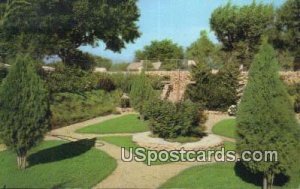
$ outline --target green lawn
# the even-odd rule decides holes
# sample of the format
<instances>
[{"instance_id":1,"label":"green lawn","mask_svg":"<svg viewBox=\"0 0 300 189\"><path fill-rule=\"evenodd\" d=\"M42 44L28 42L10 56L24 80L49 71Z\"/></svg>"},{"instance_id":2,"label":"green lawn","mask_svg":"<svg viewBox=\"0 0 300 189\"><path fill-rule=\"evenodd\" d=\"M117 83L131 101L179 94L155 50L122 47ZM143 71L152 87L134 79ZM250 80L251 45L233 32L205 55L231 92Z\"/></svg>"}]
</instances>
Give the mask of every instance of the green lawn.
<instances>
[{"instance_id":1,"label":"green lawn","mask_svg":"<svg viewBox=\"0 0 300 189\"><path fill-rule=\"evenodd\" d=\"M66 143L59 141L46 141L31 151L28 158L29 166L26 170L18 170L16 164L16 155L9 151L0 152L0 188L4 187L9 188L90 188L98 183L109 175L117 166L116 161L105 153L92 147L94 144L95 140L81 140L81 141Z\"/></svg>"},{"instance_id":2,"label":"green lawn","mask_svg":"<svg viewBox=\"0 0 300 189\"><path fill-rule=\"evenodd\" d=\"M257 189L261 188L261 175L254 175L249 172L245 171L245 168L239 163L236 164L232 163L216 163L212 164L204 165L190 168L182 172L176 176L170 179L159 188L182 188L215 189L237 189L241 188L246 189ZM285 188L296 188L300 185L289 183L285 185L286 180L279 183L275 183L275 185L280 186L284 185L284 189Z\"/></svg>"},{"instance_id":3,"label":"green lawn","mask_svg":"<svg viewBox=\"0 0 300 189\"><path fill-rule=\"evenodd\" d=\"M236 144L234 142L230 142L226 141L224 143L224 147L226 151L230 151L228 150L233 151L236 149Z\"/></svg>"},{"instance_id":4,"label":"green lawn","mask_svg":"<svg viewBox=\"0 0 300 189\"><path fill-rule=\"evenodd\" d=\"M77 132L84 133L107 134L114 133L134 133L147 131L149 130L146 122L139 119L137 114L129 114L131 115L127 115L112 119L96 124L77 130Z\"/></svg>"},{"instance_id":5,"label":"green lawn","mask_svg":"<svg viewBox=\"0 0 300 189\"><path fill-rule=\"evenodd\" d=\"M219 122L213 126L212 131L213 133L219 135L232 138L235 138L236 132L236 120L234 119L227 119Z\"/></svg>"},{"instance_id":6,"label":"green lawn","mask_svg":"<svg viewBox=\"0 0 300 189\"><path fill-rule=\"evenodd\" d=\"M237 188L250 189L261 188L255 185L243 181L243 180L235 175L234 167L234 163L218 163L216 164L206 165L194 167L188 169L182 172L178 175L170 179L160 187L163 188L189 188L208 189L206 188L213 189L231 189Z\"/></svg>"},{"instance_id":7,"label":"green lawn","mask_svg":"<svg viewBox=\"0 0 300 189\"><path fill-rule=\"evenodd\" d=\"M126 148L126 150L129 150L129 148L134 148L141 147L132 141L132 136L104 136L106 137L101 137L98 139L105 141L109 143L117 146Z\"/></svg>"}]
</instances>

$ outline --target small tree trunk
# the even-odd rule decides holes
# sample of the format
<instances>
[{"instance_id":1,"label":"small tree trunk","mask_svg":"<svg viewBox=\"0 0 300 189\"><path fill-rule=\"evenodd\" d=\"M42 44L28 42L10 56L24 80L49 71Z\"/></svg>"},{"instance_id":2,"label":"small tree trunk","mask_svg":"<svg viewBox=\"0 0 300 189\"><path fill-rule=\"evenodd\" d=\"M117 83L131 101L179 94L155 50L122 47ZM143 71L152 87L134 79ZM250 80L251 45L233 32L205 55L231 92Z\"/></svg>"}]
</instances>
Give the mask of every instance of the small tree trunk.
<instances>
[{"instance_id":1,"label":"small tree trunk","mask_svg":"<svg viewBox=\"0 0 300 189\"><path fill-rule=\"evenodd\" d=\"M273 175L272 173L268 175L268 189L272 189L274 177L274 173Z\"/></svg>"},{"instance_id":2,"label":"small tree trunk","mask_svg":"<svg viewBox=\"0 0 300 189\"><path fill-rule=\"evenodd\" d=\"M144 115L140 113L140 120L144 121L145 120L145 116Z\"/></svg>"},{"instance_id":3,"label":"small tree trunk","mask_svg":"<svg viewBox=\"0 0 300 189\"><path fill-rule=\"evenodd\" d=\"M26 153L22 154L18 154L17 159L17 164L19 169L25 169L27 164L27 157Z\"/></svg>"},{"instance_id":4,"label":"small tree trunk","mask_svg":"<svg viewBox=\"0 0 300 189\"><path fill-rule=\"evenodd\" d=\"M263 182L263 189L272 189L274 178L274 174L272 173L264 173Z\"/></svg>"},{"instance_id":5,"label":"small tree trunk","mask_svg":"<svg viewBox=\"0 0 300 189\"><path fill-rule=\"evenodd\" d=\"M21 166L21 159L19 155L17 157L17 165L19 169Z\"/></svg>"},{"instance_id":6,"label":"small tree trunk","mask_svg":"<svg viewBox=\"0 0 300 189\"><path fill-rule=\"evenodd\" d=\"M268 175L264 174L263 179L263 189L267 189L267 176Z\"/></svg>"}]
</instances>

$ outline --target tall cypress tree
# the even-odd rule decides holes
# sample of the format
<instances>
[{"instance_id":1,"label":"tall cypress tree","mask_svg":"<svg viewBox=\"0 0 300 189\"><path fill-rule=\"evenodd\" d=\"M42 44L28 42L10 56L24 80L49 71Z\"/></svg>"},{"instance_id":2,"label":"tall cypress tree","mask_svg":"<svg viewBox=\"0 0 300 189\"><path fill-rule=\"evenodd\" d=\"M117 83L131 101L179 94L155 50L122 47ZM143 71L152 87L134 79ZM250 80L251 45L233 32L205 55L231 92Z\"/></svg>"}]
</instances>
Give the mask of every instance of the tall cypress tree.
<instances>
[{"instance_id":1,"label":"tall cypress tree","mask_svg":"<svg viewBox=\"0 0 300 189\"><path fill-rule=\"evenodd\" d=\"M140 75L140 76L135 79L131 87L130 96L130 102L133 107L138 111L139 111L142 119L143 119L143 112L144 106L147 101L155 96L155 93L150 81L147 77L143 70L143 72Z\"/></svg>"},{"instance_id":2,"label":"tall cypress tree","mask_svg":"<svg viewBox=\"0 0 300 189\"><path fill-rule=\"evenodd\" d=\"M18 167L22 169L26 169L26 158L28 150L40 142L49 127L49 109L48 92L41 78L37 75L36 68L34 61L27 56L18 56L14 64L9 71L8 75L2 84L0 91L0 129L1 137L8 148L9 148L17 153L17 159Z\"/></svg>"},{"instance_id":3,"label":"tall cypress tree","mask_svg":"<svg viewBox=\"0 0 300 189\"><path fill-rule=\"evenodd\" d=\"M297 167L297 163L299 156L300 129L293 111L292 106L282 82L279 77L278 70L278 64L275 55L274 48L265 42L261 45L259 53L256 55L249 72L249 80L243 95L241 103L238 110L237 119L238 126L237 131L238 135L237 148L240 153L246 150L254 151L257 150L261 151L272 150L276 150L278 154L278 162L257 162L253 161L247 162L243 162L246 167L253 172L258 172L263 173L263 188L272 188L275 174L283 173L289 176L293 168Z\"/></svg>"}]
</instances>

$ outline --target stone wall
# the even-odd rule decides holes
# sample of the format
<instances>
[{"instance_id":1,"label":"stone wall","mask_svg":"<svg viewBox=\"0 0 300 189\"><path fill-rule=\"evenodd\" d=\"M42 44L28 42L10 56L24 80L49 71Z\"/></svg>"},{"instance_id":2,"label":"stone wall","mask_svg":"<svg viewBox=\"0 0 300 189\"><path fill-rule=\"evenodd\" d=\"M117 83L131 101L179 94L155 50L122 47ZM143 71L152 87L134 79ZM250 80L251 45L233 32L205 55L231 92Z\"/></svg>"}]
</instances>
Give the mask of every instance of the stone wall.
<instances>
[{"instance_id":1,"label":"stone wall","mask_svg":"<svg viewBox=\"0 0 300 189\"><path fill-rule=\"evenodd\" d=\"M300 71L287 71L283 72L284 71L280 72L280 76L283 80L284 81L288 84L291 84L300 83Z\"/></svg>"},{"instance_id":2,"label":"stone wall","mask_svg":"<svg viewBox=\"0 0 300 189\"><path fill-rule=\"evenodd\" d=\"M174 102L181 100L183 98L186 88L188 84L193 83L191 76L191 73L188 71L148 71L144 73L148 74L146 75L157 76L162 76L160 77L166 76L170 78L169 82L165 84L164 90L162 91L161 98L164 99ZM280 71L280 76L283 80L285 82L288 84L300 83L300 71ZM239 79L239 87L237 92L239 97L242 96L244 88L247 83L248 77L248 72L241 72ZM129 72L131 74L137 74L141 72L139 72ZM123 72L125 73L123 74L128 74L128 72Z\"/></svg>"}]
</instances>

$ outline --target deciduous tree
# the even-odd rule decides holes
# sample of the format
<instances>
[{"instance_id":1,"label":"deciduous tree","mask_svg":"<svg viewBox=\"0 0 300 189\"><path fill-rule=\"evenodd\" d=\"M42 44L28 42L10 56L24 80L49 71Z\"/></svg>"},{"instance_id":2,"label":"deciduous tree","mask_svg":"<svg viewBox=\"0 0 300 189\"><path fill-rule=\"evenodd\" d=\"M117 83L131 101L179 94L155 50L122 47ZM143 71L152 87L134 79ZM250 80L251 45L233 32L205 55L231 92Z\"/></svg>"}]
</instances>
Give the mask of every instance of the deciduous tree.
<instances>
[{"instance_id":1,"label":"deciduous tree","mask_svg":"<svg viewBox=\"0 0 300 189\"><path fill-rule=\"evenodd\" d=\"M286 51L288 51L292 56L293 54L294 59L293 64L294 62L294 69L300 69L300 56L299 58L300 50L299 44L300 42L300 34L299 30L300 24L299 18L300 8L300 2L297 0L287 0L276 12L276 28L274 28L273 32L270 32L270 39L276 49L281 52L283 51L283 56Z\"/></svg>"},{"instance_id":2,"label":"deciduous tree","mask_svg":"<svg viewBox=\"0 0 300 189\"><path fill-rule=\"evenodd\" d=\"M274 11L272 5L258 4L254 2L249 5L240 6L236 6L229 3L214 10L211 16L210 20L210 24L211 28L215 33L217 37L222 44L225 51L234 52L239 60L239 64L243 64L248 68L250 64L259 44L261 36L265 34L270 28L274 27Z\"/></svg>"},{"instance_id":3,"label":"deciduous tree","mask_svg":"<svg viewBox=\"0 0 300 189\"><path fill-rule=\"evenodd\" d=\"M187 49L186 54L187 54L187 58L196 61L196 63L201 64L206 64L211 67L217 63L217 57L218 49L214 43L209 39L206 31L201 31L200 36L200 38L189 46Z\"/></svg>"},{"instance_id":4,"label":"deciduous tree","mask_svg":"<svg viewBox=\"0 0 300 189\"><path fill-rule=\"evenodd\" d=\"M184 55L183 48L181 47L177 44L171 41L172 40L164 39L166 40L158 41L152 41L150 45L145 46L143 50L141 52L140 50L136 52L136 59L146 58L147 59L153 61L162 61L162 67L168 70L173 69L178 67L178 63L177 59L183 59Z\"/></svg>"},{"instance_id":5,"label":"deciduous tree","mask_svg":"<svg viewBox=\"0 0 300 189\"><path fill-rule=\"evenodd\" d=\"M7 15L0 28L0 47L3 52L2 56L13 56L18 52L30 49L30 53L38 58L42 58L46 55L59 55L62 60L67 63L79 61L82 58L73 55L80 55L78 48L84 45L89 45L96 46L100 43L104 43L107 49L114 51L119 51L124 48L126 43L132 42L141 35L138 30L137 22L140 15L136 4L136 0L122 0L118 1L112 0L71 0L26 0L26 6L20 6L16 9L8 3L4 11L3 15ZM7 2L8 1L1 1L0 5ZM9 0L13 2L20 0ZM13 13L7 14L9 12Z\"/></svg>"}]
</instances>

